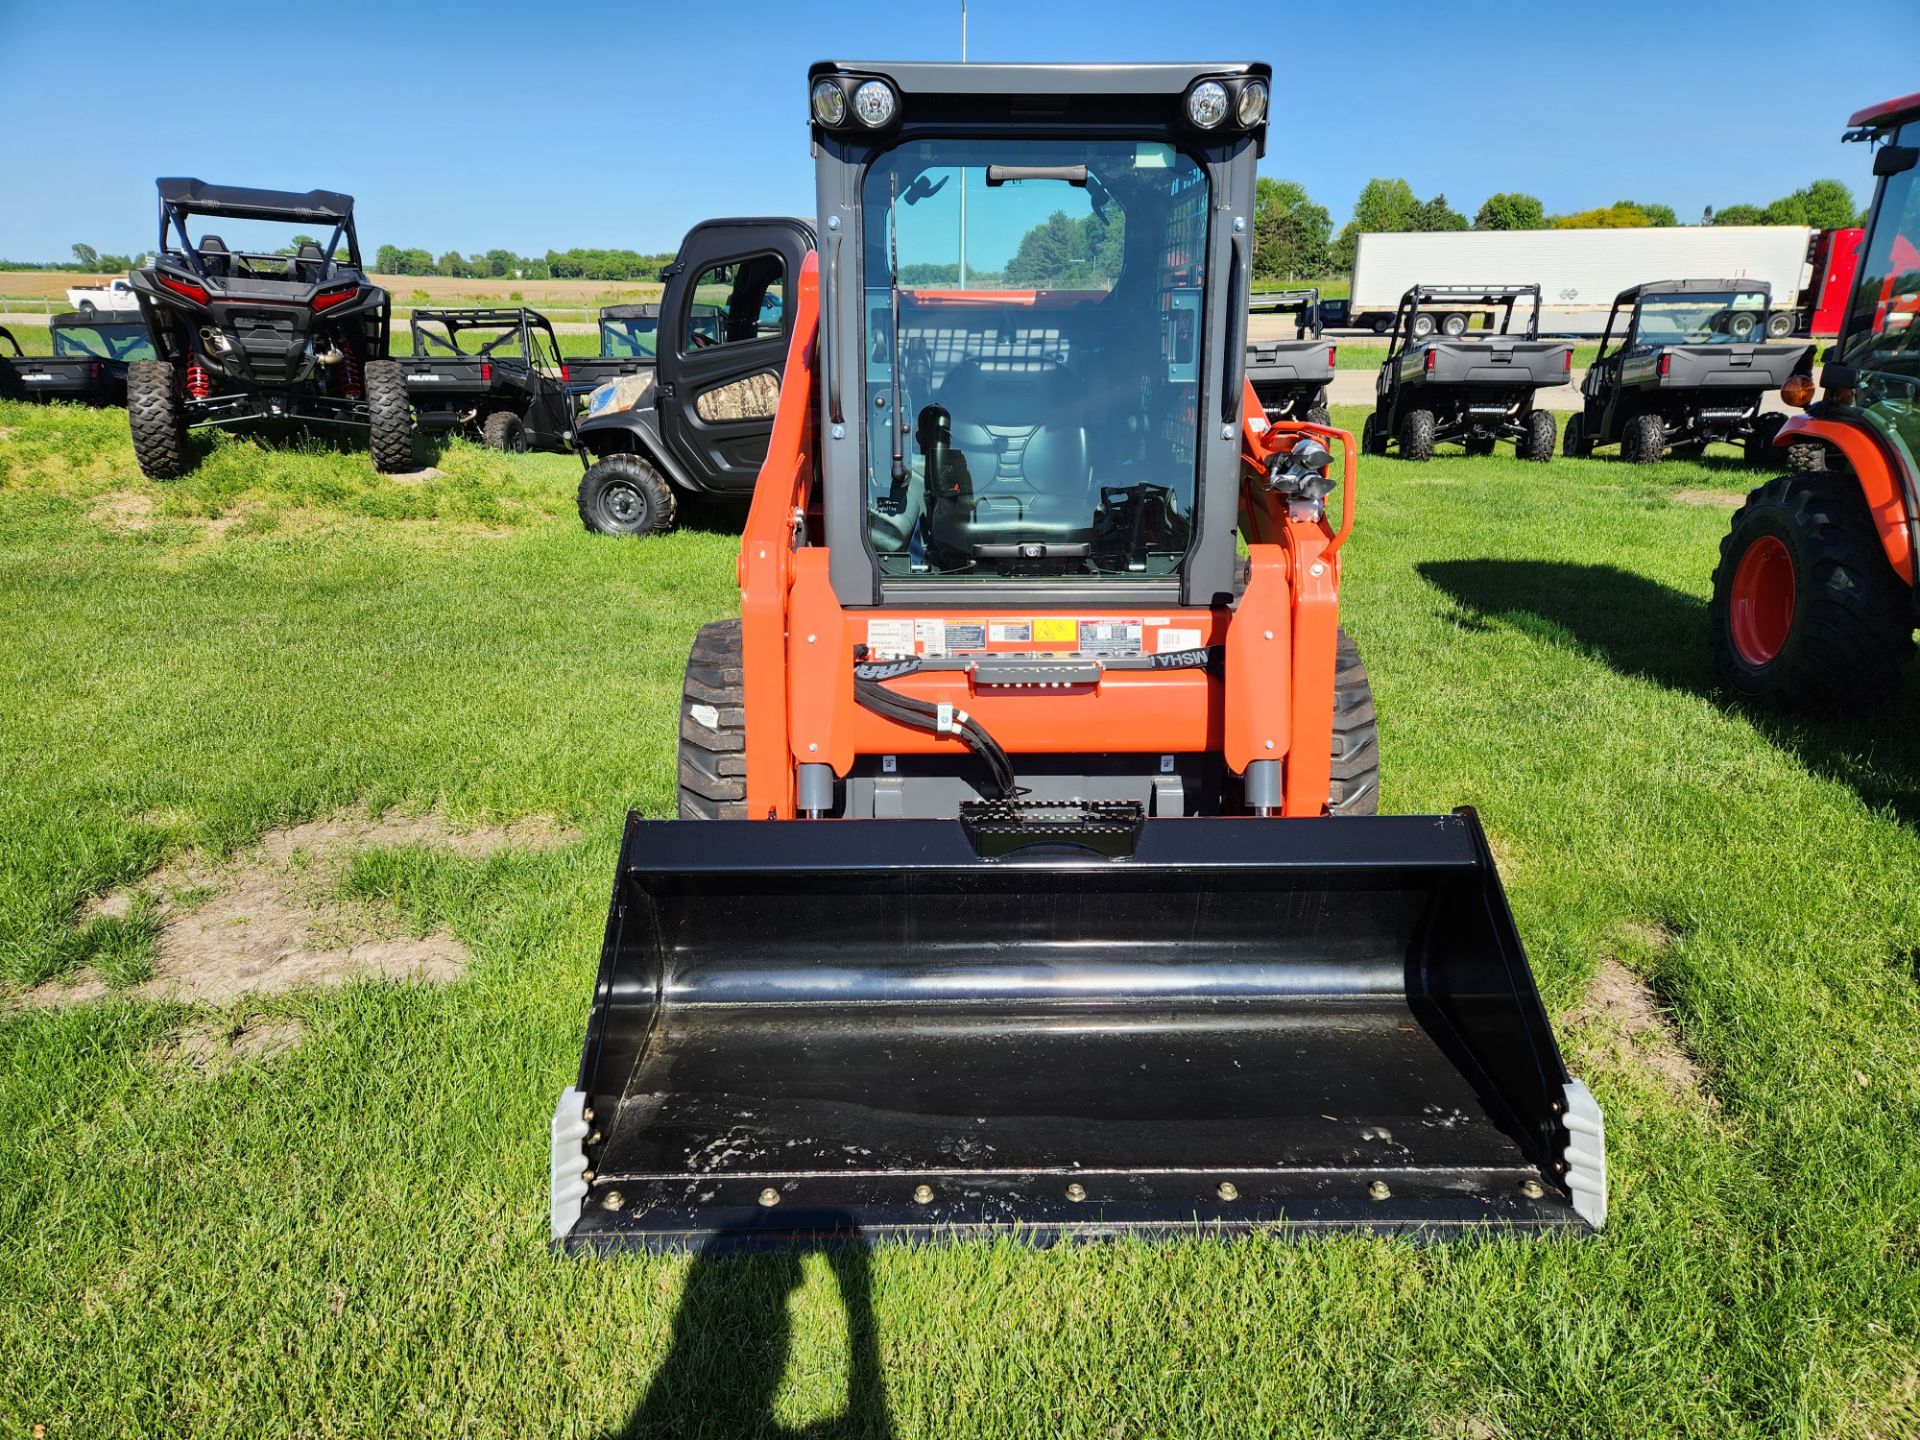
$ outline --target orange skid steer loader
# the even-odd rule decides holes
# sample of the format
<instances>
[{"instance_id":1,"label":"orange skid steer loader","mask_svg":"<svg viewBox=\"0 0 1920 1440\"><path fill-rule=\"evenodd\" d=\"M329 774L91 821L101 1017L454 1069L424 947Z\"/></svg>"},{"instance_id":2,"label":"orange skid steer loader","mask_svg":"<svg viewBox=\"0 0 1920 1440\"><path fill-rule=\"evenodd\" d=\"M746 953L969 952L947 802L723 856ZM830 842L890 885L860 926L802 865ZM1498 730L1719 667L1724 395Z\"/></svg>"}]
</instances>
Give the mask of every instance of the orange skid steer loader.
<instances>
[{"instance_id":1,"label":"orange skid steer loader","mask_svg":"<svg viewBox=\"0 0 1920 1440\"><path fill-rule=\"evenodd\" d=\"M1356 512L1353 438L1323 425L1268 422L1243 373L1256 164L1264 147L1271 71L1265 65L826 65L808 76L821 245L787 281L792 344L739 558L741 615L701 629L686 670L679 748L680 820L628 819L578 1084L564 1092L552 1126L552 1234L566 1249L764 1246L842 1236L933 1238L1015 1231L1031 1239L1357 1227L1425 1233L1600 1226L1606 1208L1601 1113L1563 1065L1475 815L1376 817L1377 740L1365 668L1337 622L1339 567ZM716 418L704 440L722 453L728 424Z\"/></svg>"}]
</instances>

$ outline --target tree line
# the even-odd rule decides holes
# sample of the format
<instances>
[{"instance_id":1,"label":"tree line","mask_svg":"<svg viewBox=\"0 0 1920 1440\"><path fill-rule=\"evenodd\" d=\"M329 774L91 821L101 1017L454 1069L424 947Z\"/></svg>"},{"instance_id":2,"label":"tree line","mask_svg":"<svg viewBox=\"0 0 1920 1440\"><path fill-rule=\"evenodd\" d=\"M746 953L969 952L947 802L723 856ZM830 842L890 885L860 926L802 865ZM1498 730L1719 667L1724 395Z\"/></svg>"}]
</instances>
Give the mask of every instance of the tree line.
<instances>
[{"instance_id":1,"label":"tree line","mask_svg":"<svg viewBox=\"0 0 1920 1440\"><path fill-rule=\"evenodd\" d=\"M1487 197L1471 219L1451 205L1444 192L1422 201L1405 178L1371 178L1360 192L1351 219L1335 233L1330 211L1314 202L1299 182L1262 177L1257 182L1254 257L1255 275L1262 279L1291 281L1350 271L1362 233L1569 228L1629 228L1680 224L1672 206L1629 199L1564 215L1548 215L1541 199L1523 192L1498 192ZM1705 225L1802 225L1835 229L1864 223L1864 213L1845 183L1821 178L1764 206L1742 203L1707 208L1698 223Z\"/></svg>"},{"instance_id":2,"label":"tree line","mask_svg":"<svg viewBox=\"0 0 1920 1440\"><path fill-rule=\"evenodd\" d=\"M522 256L501 248L465 256L450 250L436 258L426 249L381 245L375 253L374 268L380 273L410 276L445 276L463 278L510 278L534 280L572 278L612 281L657 281L662 270L673 261L674 252L644 254L624 249L588 249L550 250L542 256Z\"/></svg>"}]
</instances>

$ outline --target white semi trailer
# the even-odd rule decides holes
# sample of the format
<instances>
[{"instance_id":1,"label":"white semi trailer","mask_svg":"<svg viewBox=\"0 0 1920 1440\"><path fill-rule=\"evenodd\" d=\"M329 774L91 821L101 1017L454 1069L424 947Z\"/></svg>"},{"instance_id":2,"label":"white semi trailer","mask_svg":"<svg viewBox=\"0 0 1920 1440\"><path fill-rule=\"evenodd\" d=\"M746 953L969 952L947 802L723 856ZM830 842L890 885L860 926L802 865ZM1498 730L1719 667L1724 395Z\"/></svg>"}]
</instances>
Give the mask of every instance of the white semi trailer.
<instances>
[{"instance_id":1,"label":"white semi trailer","mask_svg":"<svg viewBox=\"0 0 1920 1440\"><path fill-rule=\"evenodd\" d=\"M1795 226L1690 226L1619 229L1561 229L1363 234L1358 240L1348 324L1385 333L1403 294L1414 285L1487 286L1539 284L1542 294L1542 334L1599 335L1616 294L1640 283L1661 279L1724 278L1768 282L1772 295L1769 334L1805 333L1817 309L1828 266L1814 263L1836 247L1815 240L1840 233ZM1465 332L1477 310L1435 312L1431 327L1451 335Z\"/></svg>"}]
</instances>

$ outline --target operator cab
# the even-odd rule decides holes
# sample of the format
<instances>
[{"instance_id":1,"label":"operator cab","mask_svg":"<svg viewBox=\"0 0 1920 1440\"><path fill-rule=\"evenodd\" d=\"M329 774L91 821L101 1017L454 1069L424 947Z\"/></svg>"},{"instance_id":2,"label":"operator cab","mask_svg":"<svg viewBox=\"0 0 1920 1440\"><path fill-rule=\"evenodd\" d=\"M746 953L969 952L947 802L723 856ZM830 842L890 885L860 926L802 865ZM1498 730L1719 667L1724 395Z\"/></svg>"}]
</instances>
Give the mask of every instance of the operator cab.
<instances>
[{"instance_id":1,"label":"operator cab","mask_svg":"<svg viewBox=\"0 0 1920 1440\"><path fill-rule=\"evenodd\" d=\"M1264 138L1267 67L1136 67L1160 96L1115 96L1101 67L1086 67L1083 92L1034 102L1015 67L888 66L885 71L823 64L810 76L824 214L853 219L844 232L822 236L831 387L826 454L836 591L858 603L887 590L929 599L935 587L1103 579L1157 588L1170 599L1202 577L1192 571L1210 493L1214 521L1227 531L1235 524L1249 233L1218 218L1249 210L1253 165ZM844 500L857 501L860 528L833 536ZM1202 602L1224 588L1216 565L1206 564ZM834 373L833 350L857 358L857 374Z\"/></svg>"}]
</instances>

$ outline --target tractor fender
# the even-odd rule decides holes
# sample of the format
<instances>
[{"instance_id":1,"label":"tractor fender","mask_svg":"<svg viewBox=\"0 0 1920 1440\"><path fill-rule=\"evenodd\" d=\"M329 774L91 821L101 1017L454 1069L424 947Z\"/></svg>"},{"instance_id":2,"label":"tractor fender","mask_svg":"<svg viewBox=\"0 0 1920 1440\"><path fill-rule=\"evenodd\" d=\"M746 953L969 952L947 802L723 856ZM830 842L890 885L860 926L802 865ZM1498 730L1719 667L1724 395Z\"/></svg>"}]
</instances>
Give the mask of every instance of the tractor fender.
<instances>
[{"instance_id":1,"label":"tractor fender","mask_svg":"<svg viewBox=\"0 0 1920 1440\"><path fill-rule=\"evenodd\" d=\"M1912 482L1898 462L1863 426L1804 415L1790 418L1774 438L1775 447L1816 440L1841 452L1859 483L1890 566L1900 578L1911 586L1915 581L1915 529L1920 522L1907 489Z\"/></svg>"}]
</instances>

